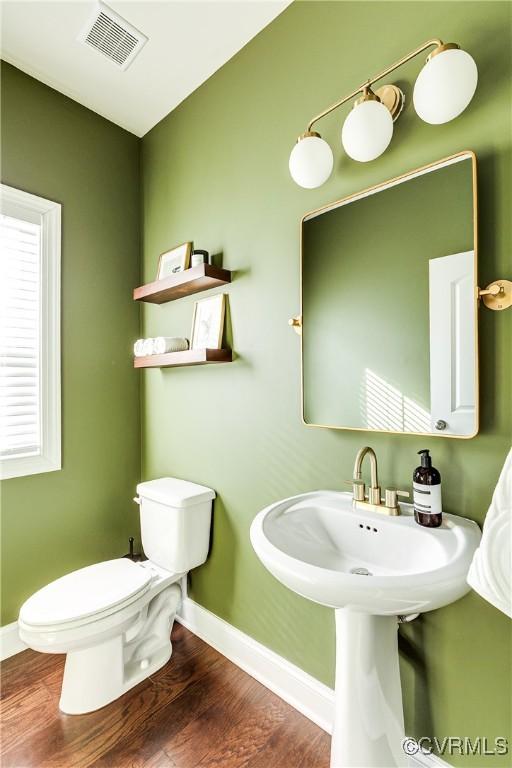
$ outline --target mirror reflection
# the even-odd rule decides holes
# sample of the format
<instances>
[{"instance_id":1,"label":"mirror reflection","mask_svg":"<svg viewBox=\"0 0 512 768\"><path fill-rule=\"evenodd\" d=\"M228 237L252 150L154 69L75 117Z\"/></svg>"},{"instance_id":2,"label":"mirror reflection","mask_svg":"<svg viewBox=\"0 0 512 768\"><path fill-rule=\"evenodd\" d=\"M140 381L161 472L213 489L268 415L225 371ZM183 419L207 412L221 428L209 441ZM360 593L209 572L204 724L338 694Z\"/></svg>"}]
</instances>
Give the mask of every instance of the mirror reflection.
<instances>
[{"instance_id":1,"label":"mirror reflection","mask_svg":"<svg viewBox=\"0 0 512 768\"><path fill-rule=\"evenodd\" d=\"M476 308L476 161L473 153L464 152L304 216L302 228L302 315L303 415L307 424L340 428L471 437L478 431Z\"/></svg>"}]
</instances>

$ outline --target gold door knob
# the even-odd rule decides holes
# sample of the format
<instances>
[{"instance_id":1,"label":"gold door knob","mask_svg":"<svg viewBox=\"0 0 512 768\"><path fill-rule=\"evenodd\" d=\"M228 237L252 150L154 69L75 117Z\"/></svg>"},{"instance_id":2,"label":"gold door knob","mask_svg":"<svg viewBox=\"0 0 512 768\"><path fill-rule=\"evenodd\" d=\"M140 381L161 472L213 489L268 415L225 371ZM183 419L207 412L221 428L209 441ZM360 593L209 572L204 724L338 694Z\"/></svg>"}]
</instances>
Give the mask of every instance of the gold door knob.
<instances>
[{"instance_id":1,"label":"gold door knob","mask_svg":"<svg viewBox=\"0 0 512 768\"><path fill-rule=\"evenodd\" d=\"M296 316L291 318L290 318L288 322L289 326L293 327L293 328L297 334L301 334L302 330L302 317L300 316Z\"/></svg>"}]
</instances>

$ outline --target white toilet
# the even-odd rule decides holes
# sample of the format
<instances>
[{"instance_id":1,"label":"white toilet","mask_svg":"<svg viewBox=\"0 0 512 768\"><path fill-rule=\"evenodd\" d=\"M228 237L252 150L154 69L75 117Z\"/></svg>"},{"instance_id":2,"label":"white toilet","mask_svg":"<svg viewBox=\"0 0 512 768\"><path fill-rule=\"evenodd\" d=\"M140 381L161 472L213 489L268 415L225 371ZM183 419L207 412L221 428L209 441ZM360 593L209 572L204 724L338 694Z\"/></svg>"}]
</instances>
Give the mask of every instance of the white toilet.
<instances>
[{"instance_id":1,"label":"white toilet","mask_svg":"<svg viewBox=\"0 0 512 768\"><path fill-rule=\"evenodd\" d=\"M170 632L181 597L179 581L189 570L205 562L208 552L213 490L190 482L171 478L162 478L137 485L142 543L148 561L138 562L125 558L106 561L80 569L54 581L31 596L21 607L19 619L19 637L32 649L43 653L67 653L59 707L66 714L81 714L93 711L111 702L164 665L170 658L172 651Z\"/></svg>"}]
</instances>

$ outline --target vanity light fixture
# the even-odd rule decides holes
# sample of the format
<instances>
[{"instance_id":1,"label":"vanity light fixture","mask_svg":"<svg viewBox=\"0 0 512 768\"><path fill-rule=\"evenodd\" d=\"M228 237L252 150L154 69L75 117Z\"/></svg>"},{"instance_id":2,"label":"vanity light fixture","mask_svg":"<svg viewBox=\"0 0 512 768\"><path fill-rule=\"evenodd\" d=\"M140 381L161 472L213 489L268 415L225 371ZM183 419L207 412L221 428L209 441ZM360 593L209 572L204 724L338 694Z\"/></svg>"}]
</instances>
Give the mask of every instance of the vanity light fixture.
<instances>
[{"instance_id":1,"label":"vanity light fixture","mask_svg":"<svg viewBox=\"0 0 512 768\"><path fill-rule=\"evenodd\" d=\"M347 154L356 161L367 162L375 159L383 153L391 141L393 133L393 124L402 112L405 100L404 93L395 85L385 85L373 91L371 86L421 53L433 47L415 83L413 94L413 101L416 112L421 119L430 124L441 124L449 121L461 114L471 101L476 89L478 76L476 64L471 56L454 43L444 43L439 39L435 38L426 42L389 67L368 80L348 95L328 107L310 121L305 132L299 136L290 156L289 169L293 180L300 186L310 189L321 186L330 177L334 163L331 146L312 128L317 122L350 100L355 99L354 106L343 124L342 133L342 144Z\"/></svg>"},{"instance_id":2,"label":"vanity light fixture","mask_svg":"<svg viewBox=\"0 0 512 768\"><path fill-rule=\"evenodd\" d=\"M334 162L333 152L329 144L316 132L308 130L298 138L297 142L292 150L289 161L290 173L298 185L309 189L319 187L330 177Z\"/></svg>"},{"instance_id":3,"label":"vanity light fixture","mask_svg":"<svg viewBox=\"0 0 512 768\"><path fill-rule=\"evenodd\" d=\"M429 56L415 83L413 94L413 101L416 112L421 119L428 123L436 125L451 121L462 113L470 102L476 90L478 75L476 64L471 56L456 44L448 43L437 47Z\"/></svg>"},{"instance_id":4,"label":"vanity light fixture","mask_svg":"<svg viewBox=\"0 0 512 768\"><path fill-rule=\"evenodd\" d=\"M347 154L356 161L367 162L375 159L382 154L390 143L393 133L393 119L390 111L376 94L367 86L360 98L356 100L354 107L345 120L342 130L342 144Z\"/></svg>"}]
</instances>

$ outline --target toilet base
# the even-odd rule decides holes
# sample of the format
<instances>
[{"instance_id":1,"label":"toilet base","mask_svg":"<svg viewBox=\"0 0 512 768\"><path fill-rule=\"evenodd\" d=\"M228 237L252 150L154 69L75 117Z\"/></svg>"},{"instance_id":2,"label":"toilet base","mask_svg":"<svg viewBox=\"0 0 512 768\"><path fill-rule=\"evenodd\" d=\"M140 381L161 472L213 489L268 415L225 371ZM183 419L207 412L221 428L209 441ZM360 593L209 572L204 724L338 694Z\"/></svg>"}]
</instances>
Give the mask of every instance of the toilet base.
<instances>
[{"instance_id":1,"label":"toilet base","mask_svg":"<svg viewBox=\"0 0 512 768\"><path fill-rule=\"evenodd\" d=\"M59 709L66 714L84 714L98 709L117 699L134 686L148 677L167 663L172 653L170 634L181 596L180 586L173 584L156 595L144 608L133 625L126 631L91 647L69 652L66 657Z\"/></svg>"}]
</instances>

